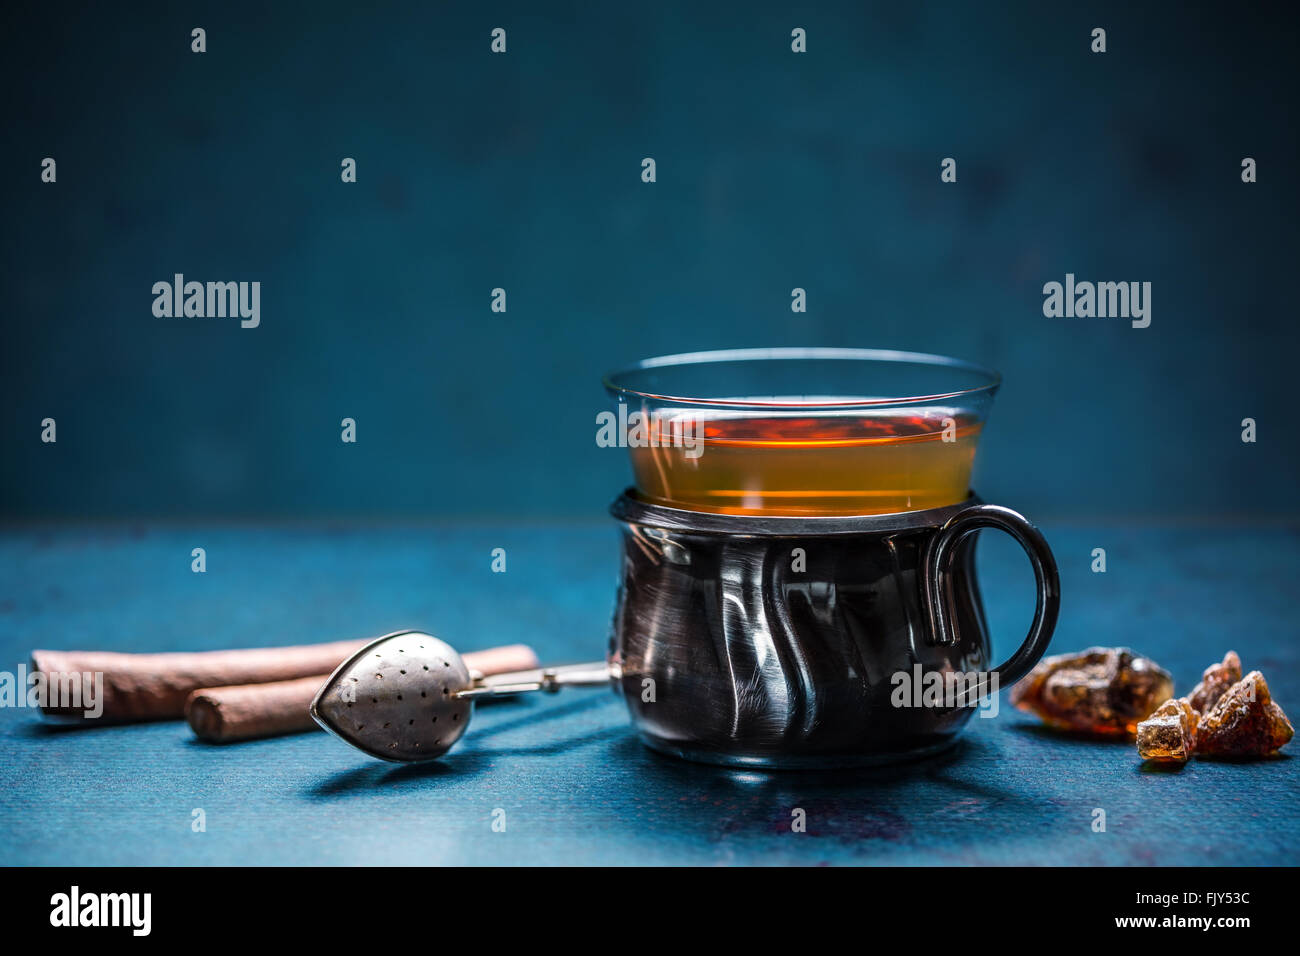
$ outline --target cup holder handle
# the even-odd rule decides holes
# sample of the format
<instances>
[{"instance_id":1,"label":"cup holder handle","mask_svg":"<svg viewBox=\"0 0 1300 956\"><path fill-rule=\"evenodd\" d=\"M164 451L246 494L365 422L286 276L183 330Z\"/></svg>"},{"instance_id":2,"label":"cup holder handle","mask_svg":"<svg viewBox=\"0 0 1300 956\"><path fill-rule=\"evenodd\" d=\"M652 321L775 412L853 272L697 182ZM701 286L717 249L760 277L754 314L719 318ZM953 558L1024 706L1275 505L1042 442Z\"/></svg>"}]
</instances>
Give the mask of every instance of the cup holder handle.
<instances>
[{"instance_id":1,"label":"cup holder handle","mask_svg":"<svg viewBox=\"0 0 1300 956\"><path fill-rule=\"evenodd\" d=\"M953 609L950 570L959 545L970 535L983 528L995 528L1005 531L1018 541L1030 559L1035 573L1037 598L1033 622L1025 639L1015 654L994 671L1001 687L1008 687L1026 674L1043 655L1053 633L1059 613L1060 591L1058 568L1052 552L1040 531L1016 511L997 505L979 504L959 512L947 521L933 537L922 565L922 586L926 615L933 644L950 645L957 642Z\"/></svg>"}]
</instances>

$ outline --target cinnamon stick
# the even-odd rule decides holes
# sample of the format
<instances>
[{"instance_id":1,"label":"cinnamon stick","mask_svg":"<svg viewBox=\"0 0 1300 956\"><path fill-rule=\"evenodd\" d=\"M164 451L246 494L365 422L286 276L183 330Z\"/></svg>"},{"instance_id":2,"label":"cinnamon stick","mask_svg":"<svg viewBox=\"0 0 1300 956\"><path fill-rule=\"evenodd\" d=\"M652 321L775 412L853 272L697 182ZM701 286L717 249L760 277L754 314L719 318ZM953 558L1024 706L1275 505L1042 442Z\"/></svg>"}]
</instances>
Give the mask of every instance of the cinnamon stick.
<instances>
[{"instance_id":1,"label":"cinnamon stick","mask_svg":"<svg viewBox=\"0 0 1300 956\"><path fill-rule=\"evenodd\" d=\"M80 674L102 674L102 712L98 722L124 722L182 718L187 696L197 688L287 680L329 673L367 641L352 640L310 645L233 650L171 653L135 653L33 650L32 668L47 675ZM82 709L63 706L50 699L43 710L47 716L84 719Z\"/></svg>"},{"instance_id":2,"label":"cinnamon stick","mask_svg":"<svg viewBox=\"0 0 1300 956\"><path fill-rule=\"evenodd\" d=\"M318 690L328 679L329 675L323 674L294 680L199 689L190 694L185 705L185 717L197 737L208 742L224 742L295 733L311 729L315 724L309 713L310 704Z\"/></svg>"}]
</instances>

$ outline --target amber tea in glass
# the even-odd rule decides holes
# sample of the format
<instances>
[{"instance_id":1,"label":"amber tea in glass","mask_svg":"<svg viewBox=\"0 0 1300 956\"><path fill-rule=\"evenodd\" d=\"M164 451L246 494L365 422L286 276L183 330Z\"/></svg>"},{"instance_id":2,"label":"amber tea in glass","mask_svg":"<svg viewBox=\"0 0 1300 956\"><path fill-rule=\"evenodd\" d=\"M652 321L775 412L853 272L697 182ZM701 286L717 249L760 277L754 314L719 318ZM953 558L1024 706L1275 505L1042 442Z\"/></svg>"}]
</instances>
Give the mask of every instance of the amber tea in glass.
<instances>
[{"instance_id":1,"label":"amber tea in glass","mask_svg":"<svg viewBox=\"0 0 1300 956\"><path fill-rule=\"evenodd\" d=\"M650 424L653 441L630 450L636 485L649 501L676 507L732 514L881 514L940 507L965 499L981 424L969 415L894 411L871 416L781 417L768 415L707 418L685 424L700 435L699 452L673 440L672 422L661 419Z\"/></svg>"},{"instance_id":2,"label":"amber tea in glass","mask_svg":"<svg viewBox=\"0 0 1300 956\"><path fill-rule=\"evenodd\" d=\"M921 354L842 349L771 349L689 354L648 360L605 381L611 392L634 407L633 420L644 424L628 442L637 493L648 502L689 510L742 515L800 516L889 514L961 503L967 496L977 444L998 381L995 373L952 359Z\"/></svg>"}]
</instances>

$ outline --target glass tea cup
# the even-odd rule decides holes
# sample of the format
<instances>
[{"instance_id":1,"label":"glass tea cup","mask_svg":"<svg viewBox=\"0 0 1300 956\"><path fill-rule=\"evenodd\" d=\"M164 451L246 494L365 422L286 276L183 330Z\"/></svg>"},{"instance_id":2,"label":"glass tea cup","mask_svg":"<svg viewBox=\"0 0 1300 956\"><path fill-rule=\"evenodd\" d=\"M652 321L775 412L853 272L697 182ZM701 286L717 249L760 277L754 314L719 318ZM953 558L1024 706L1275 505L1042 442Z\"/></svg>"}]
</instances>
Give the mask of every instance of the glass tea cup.
<instances>
[{"instance_id":1,"label":"glass tea cup","mask_svg":"<svg viewBox=\"0 0 1300 956\"><path fill-rule=\"evenodd\" d=\"M735 515L801 516L876 515L928 509L959 503L967 497L978 440L1001 380L997 373L969 363L936 355L879 350L828 348L777 348L699 352L648 359L605 378L605 387L619 402L619 425L630 454L637 494L648 502L681 509Z\"/></svg>"},{"instance_id":2,"label":"glass tea cup","mask_svg":"<svg viewBox=\"0 0 1300 956\"><path fill-rule=\"evenodd\" d=\"M622 492L609 509L621 528L621 567L608 659L640 738L654 750L690 759L741 767L825 768L888 763L933 754L953 745L976 708L995 714L997 693L1028 673L1048 647L1059 612L1059 574L1046 538L1021 513L980 500L968 487L978 440L1000 380L996 372L934 355L845 349L775 349L696 353L646 360L604 380L619 403L619 436L631 454L636 487ZM975 542L985 528L1006 532L1024 548L1034 572L1035 610L1028 632L1017 648L996 667L975 569ZM955 692L931 701L899 693L900 679L916 687L936 676Z\"/></svg>"}]
</instances>

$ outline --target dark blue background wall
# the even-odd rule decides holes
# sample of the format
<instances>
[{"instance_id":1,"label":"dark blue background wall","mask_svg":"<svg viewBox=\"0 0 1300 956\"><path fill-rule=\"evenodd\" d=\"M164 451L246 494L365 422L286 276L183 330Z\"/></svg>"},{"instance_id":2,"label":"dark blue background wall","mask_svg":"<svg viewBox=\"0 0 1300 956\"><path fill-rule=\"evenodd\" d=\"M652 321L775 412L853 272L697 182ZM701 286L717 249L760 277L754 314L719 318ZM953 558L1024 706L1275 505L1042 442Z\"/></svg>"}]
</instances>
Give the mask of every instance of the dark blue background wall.
<instances>
[{"instance_id":1,"label":"dark blue background wall","mask_svg":"<svg viewBox=\"0 0 1300 956\"><path fill-rule=\"evenodd\" d=\"M1282 7L1253 13L1229 4L930 5L733 3L311 5L220 4L27 5L4 12L3 339L0 348L0 510L5 516L478 514L598 514L628 476L622 452L594 445L601 372L648 355L719 347L816 344L934 350L996 366L1007 376L981 454L980 491L1035 515L1113 513L1182 516L1295 513L1295 181L1294 32ZM243 331L233 320L155 319L150 286L178 271L193 279L261 281L262 327ZM1044 318L1041 287L1069 272L1088 279L1152 281L1152 325L1143 331L1118 320ZM341 157L358 159L359 182L340 183ZM792 287L808 289L808 314L790 313ZM358 444L339 442L342 417L358 420ZM1092 27L1108 29L1108 53L1089 52ZM1258 159L1259 183L1240 182L1242 157ZM58 184L39 182L44 156L58 159ZM958 159L958 183L940 183L939 161ZM1259 443L1240 442L1240 420L1258 419ZM809 53L790 53L790 30L807 29ZM40 443L40 420L58 420L58 444ZM508 30L508 53L489 53L489 32ZM208 53L189 52L193 26L207 29ZM490 290L507 289L509 312L490 312ZM640 182L644 156L658 160L658 183Z\"/></svg>"}]
</instances>

